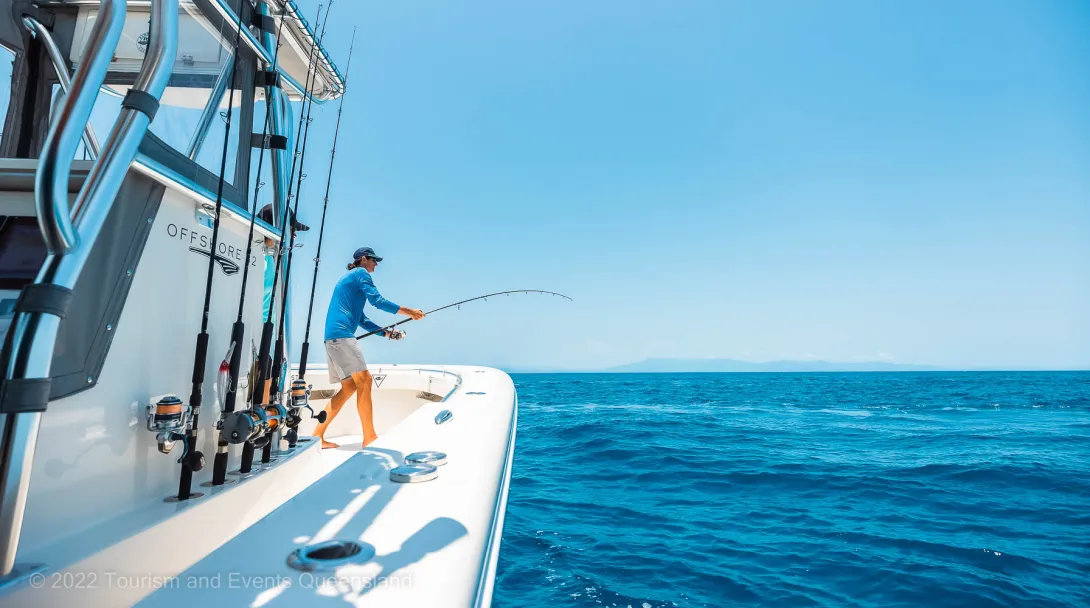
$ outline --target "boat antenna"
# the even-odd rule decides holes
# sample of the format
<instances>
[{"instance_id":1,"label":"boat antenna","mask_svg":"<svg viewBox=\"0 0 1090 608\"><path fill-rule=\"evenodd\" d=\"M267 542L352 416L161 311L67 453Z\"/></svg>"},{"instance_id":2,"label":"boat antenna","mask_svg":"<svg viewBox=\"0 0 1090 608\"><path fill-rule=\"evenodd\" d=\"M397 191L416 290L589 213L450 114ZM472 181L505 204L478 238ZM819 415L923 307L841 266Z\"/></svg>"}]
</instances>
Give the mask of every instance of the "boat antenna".
<instances>
[{"instance_id":1,"label":"boat antenna","mask_svg":"<svg viewBox=\"0 0 1090 608\"><path fill-rule=\"evenodd\" d=\"M485 300L490 297L523 293L524 294L537 294L555 296L571 301L573 299L565 295L555 292L540 290L511 290L492 293L460 301L426 312L425 315L431 315L437 312L451 308L460 306L467 303L480 300ZM412 318L407 318L403 320L355 337L358 339L363 339L376 334L379 334L413 320Z\"/></svg>"},{"instance_id":2,"label":"boat antenna","mask_svg":"<svg viewBox=\"0 0 1090 608\"><path fill-rule=\"evenodd\" d=\"M346 90L339 103L330 162L327 178L316 255L314 259L314 265L304 340L301 351L298 372L298 378L305 379L306 368L309 349L309 338L312 320L317 278L321 259L322 245L324 241L324 229L326 221L332 177L336 154L344 102L347 92L347 77L350 69L352 52L356 31L354 27L352 41L350 46L348 62L346 68Z\"/></svg>"},{"instance_id":3,"label":"boat antenna","mask_svg":"<svg viewBox=\"0 0 1090 608\"><path fill-rule=\"evenodd\" d=\"M192 476L204 467L204 456L197 449L199 412L202 403L209 336L208 329L213 281L218 243L226 168L232 123L236 77L239 63L239 53L241 34L243 28L242 13L240 9L234 43L227 109L225 115L225 130L213 223L213 228L208 258L204 299L202 313L201 329L197 337L192 378L192 389L189 401L190 413L189 425L185 433L183 454L180 459L182 463L177 500L182 501L191 498Z\"/></svg>"},{"instance_id":4,"label":"boat antenna","mask_svg":"<svg viewBox=\"0 0 1090 608\"><path fill-rule=\"evenodd\" d=\"M285 20L282 13L277 29L275 47L270 68L261 75L266 92L265 98L266 106L263 128L259 143L260 149L256 174L252 213L248 231L246 252L239 297L238 312L236 320L232 327L231 341L228 354L227 380L221 390L223 401L219 424L220 430L213 466L212 486L219 486L226 482L230 444L222 434L222 420L234 410L240 373L245 329L243 317L256 220L259 209L259 194L263 184L261 177L266 148L286 149L286 137L279 135L269 136L271 118L272 88L279 85L278 60L282 33ZM252 154L247 154L247 175L251 166ZM316 17L316 23L320 20L323 7L320 3ZM220 376L225 370L221 364Z\"/></svg>"},{"instance_id":5,"label":"boat antenna","mask_svg":"<svg viewBox=\"0 0 1090 608\"><path fill-rule=\"evenodd\" d=\"M274 271L273 283L270 296L270 304L262 328L259 350L256 382L251 394L254 403L263 403L265 399L264 386L267 379L271 378L271 364L270 351L274 330L272 315L275 309L277 288L279 283L280 271L287 226L294 221L294 217L285 217L289 209L293 194L294 177L296 165L305 146L303 125L305 117L304 107L307 103L313 79L317 74L315 50L320 50L330 18L333 1L331 0L326 7L326 17L317 40L313 39L308 56L308 71L302 99L291 168L289 172L288 189L285 201L285 214L281 216L282 223ZM240 473L249 473L251 469L255 445L251 442L246 442L243 446ZM263 460L270 460L263 453ZM313 98L310 98L310 108L313 104Z\"/></svg>"}]
</instances>

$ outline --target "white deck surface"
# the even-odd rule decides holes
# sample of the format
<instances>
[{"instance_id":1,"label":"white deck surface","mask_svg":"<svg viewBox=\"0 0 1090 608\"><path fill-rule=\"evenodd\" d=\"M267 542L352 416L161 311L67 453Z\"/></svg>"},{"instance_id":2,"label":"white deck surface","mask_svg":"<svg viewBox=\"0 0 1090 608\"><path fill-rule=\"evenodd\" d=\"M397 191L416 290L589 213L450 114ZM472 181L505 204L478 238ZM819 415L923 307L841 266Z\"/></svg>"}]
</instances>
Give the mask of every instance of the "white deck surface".
<instances>
[{"instance_id":1,"label":"white deck surface","mask_svg":"<svg viewBox=\"0 0 1090 608\"><path fill-rule=\"evenodd\" d=\"M428 402L362 452L357 437L341 438L342 448L323 452L323 460L344 460L343 464L227 543L177 576L177 581L145 598L144 606L287 606L340 605L407 607L472 606L489 604L509 478L517 409L513 384L505 373L481 368L448 368L462 376L462 386L443 403ZM359 540L375 547L376 557L366 563L313 574L300 573L285 565L289 554L302 545L333 539ZM450 463L441 467L439 479L417 484L400 484L389 481L389 469L402 463L406 453L433 449L447 453ZM455 414L451 421L437 426L432 419L444 408Z\"/></svg>"}]
</instances>

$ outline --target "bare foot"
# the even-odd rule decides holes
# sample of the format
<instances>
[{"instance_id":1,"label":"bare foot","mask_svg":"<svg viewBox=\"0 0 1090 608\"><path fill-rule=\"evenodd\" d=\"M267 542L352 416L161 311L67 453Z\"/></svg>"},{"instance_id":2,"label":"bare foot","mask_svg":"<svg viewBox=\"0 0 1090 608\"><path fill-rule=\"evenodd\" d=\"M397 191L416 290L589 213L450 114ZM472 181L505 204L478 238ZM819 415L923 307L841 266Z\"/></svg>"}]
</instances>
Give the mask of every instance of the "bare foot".
<instances>
[{"instance_id":1,"label":"bare foot","mask_svg":"<svg viewBox=\"0 0 1090 608\"><path fill-rule=\"evenodd\" d=\"M334 443L323 439L322 442L322 448L325 449L336 448L340 447L339 444Z\"/></svg>"},{"instance_id":2,"label":"bare foot","mask_svg":"<svg viewBox=\"0 0 1090 608\"><path fill-rule=\"evenodd\" d=\"M360 447L365 447L374 442L379 438L376 434L375 436L369 437L364 437L362 441L362 446Z\"/></svg>"}]
</instances>

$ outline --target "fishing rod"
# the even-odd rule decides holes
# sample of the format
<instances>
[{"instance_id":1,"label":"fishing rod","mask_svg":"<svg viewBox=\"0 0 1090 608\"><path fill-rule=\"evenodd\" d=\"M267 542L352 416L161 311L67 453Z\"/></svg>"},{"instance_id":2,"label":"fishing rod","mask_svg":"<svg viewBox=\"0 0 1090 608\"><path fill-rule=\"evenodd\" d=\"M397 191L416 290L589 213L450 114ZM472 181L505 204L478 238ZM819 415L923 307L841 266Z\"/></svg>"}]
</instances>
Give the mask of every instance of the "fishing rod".
<instances>
[{"instance_id":1,"label":"fishing rod","mask_svg":"<svg viewBox=\"0 0 1090 608\"><path fill-rule=\"evenodd\" d=\"M541 290L510 290L500 292L492 293L460 301L429 311L425 312L425 315L430 315L440 311L455 307L459 307L464 304L479 300L485 300L490 297L520 293L549 295L563 298L569 301L573 299L563 294L554 292ZM411 317L372 331L358 336L355 339L363 339L373 335L382 333L413 320Z\"/></svg>"},{"instance_id":2,"label":"fishing rod","mask_svg":"<svg viewBox=\"0 0 1090 608\"><path fill-rule=\"evenodd\" d=\"M275 265L269 309L262 327L255 386L252 392L252 408L266 401L264 387L266 382L271 376L271 361L269 353L272 343L274 328L272 321L283 253L283 246L289 221L294 223L294 217L288 218L281 216L282 224ZM312 81L317 75L315 56L315 50L320 49L331 15L333 0L326 6L326 18L322 26L322 30L317 40L313 39L308 56L308 70L300 110L300 119L298 124L292 164L289 174L287 194L284 207L290 206L296 164L305 145L303 128L304 112ZM255 446L252 441L247 441L243 446L240 473L246 474L251 470ZM263 453L263 460L268 460ZM291 211L287 207L284 212Z\"/></svg>"},{"instance_id":3,"label":"fishing rod","mask_svg":"<svg viewBox=\"0 0 1090 608\"><path fill-rule=\"evenodd\" d=\"M312 320L317 278L320 264L322 247L324 238L324 230L327 214L331 183L339 136L344 100L347 94L347 77L351 62L352 46L354 46L355 30L354 28L352 42L350 47L348 64L346 68L346 90L339 103L337 118L325 193L318 241L312 279L312 287L310 294L304 341L301 351L298 378L304 381L309 350L309 338Z\"/></svg>"},{"instance_id":4,"label":"fishing rod","mask_svg":"<svg viewBox=\"0 0 1090 608\"><path fill-rule=\"evenodd\" d=\"M279 328L274 348L273 366L271 372L271 385L276 391L278 399L282 391L281 381L284 365L287 300L287 293L281 298L281 307L279 319ZM291 213L291 221L298 217L298 211L301 200L301 185L306 176L303 171L305 166L306 144L308 139L310 126L312 122L311 115L313 108L312 102L307 111L305 133L303 139L303 146L300 158L300 167L296 185L294 207ZM295 245L296 231L292 229L287 250L287 259L284 269L284 277L285 293L289 283ZM354 27L349 51L345 74L346 82L350 68L354 45L356 30ZM338 129L340 114L343 107L344 95L342 95L338 110ZM329 165L332 171L332 157ZM267 455L263 454L263 463Z\"/></svg>"},{"instance_id":5,"label":"fishing rod","mask_svg":"<svg viewBox=\"0 0 1090 608\"><path fill-rule=\"evenodd\" d=\"M275 403L281 403L283 391L281 375L284 369L284 343L287 339L288 291L291 280L292 261L295 254L295 230L292 226L291 237L288 242L288 262L283 266L284 293L280 300L280 325L275 345L272 349L274 356L272 363L270 388L276 391ZM325 422L326 412L315 415L308 405L305 385L299 382L299 386L292 386L291 410L289 415L288 446L294 448L298 435L294 431L300 420L300 411L304 408L311 411L312 416L318 418L318 424ZM307 178L303 170L306 160L306 143L311 131L311 113L314 109L314 102L306 111L306 130L303 136L303 150L299 160L299 178L295 185L295 205L291 212L292 223L299 215L299 206L303 198L303 180ZM352 51L355 47L355 28L352 27L352 39L348 48L348 62L344 68L344 83L348 92L348 74L352 67ZM336 139L340 132L340 116L344 106L344 95L341 96L337 109L337 129L334 135L334 149L337 145ZM271 458L272 445L266 445L262 453L262 462L268 462ZM336 151L329 161L329 170L332 171L332 161L336 156Z\"/></svg>"},{"instance_id":6,"label":"fishing rod","mask_svg":"<svg viewBox=\"0 0 1090 608\"><path fill-rule=\"evenodd\" d=\"M190 416L184 439L184 451L180 460L182 464L177 501L187 500L193 495L191 491L193 473L201 470L204 465L204 456L197 449L199 415L203 397L203 387L209 338L208 331L214 272L216 261L226 169L232 122L235 85L239 60L239 50L243 26L242 17L244 11L240 10L234 44L229 96L225 120L225 137L221 157L221 163L207 270L202 316L201 330L197 337L192 378L192 389L189 401Z\"/></svg>"},{"instance_id":7,"label":"fishing rod","mask_svg":"<svg viewBox=\"0 0 1090 608\"><path fill-rule=\"evenodd\" d=\"M223 404L218 423L219 433L213 467L212 486L219 486L226 482L230 445L223 433L223 420L234 411L241 365L245 327L243 316L255 227L259 206L259 195L262 185L261 176L266 148L286 149L286 138L277 135L275 144L269 137L271 118L272 88L279 86L278 67L278 58L285 19L282 13L277 30L272 64L264 74L266 108L259 153L251 219L249 223L245 260L240 291L237 318L232 327L231 341L228 353L220 368L220 393L223 397ZM247 175L251 165L252 155L247 155ZM315 23L319 21L323 5L319 5Z\"/></svg>"}]
</instances>

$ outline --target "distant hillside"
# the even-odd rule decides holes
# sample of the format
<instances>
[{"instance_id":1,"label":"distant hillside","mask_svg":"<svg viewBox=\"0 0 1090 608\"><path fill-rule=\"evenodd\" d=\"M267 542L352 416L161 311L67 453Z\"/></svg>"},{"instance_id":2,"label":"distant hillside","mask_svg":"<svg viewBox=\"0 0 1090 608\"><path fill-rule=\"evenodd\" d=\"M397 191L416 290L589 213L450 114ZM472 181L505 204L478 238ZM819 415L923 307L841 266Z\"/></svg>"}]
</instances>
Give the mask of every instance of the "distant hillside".
<instances>
[{"instance_id":1,"label":"distant hillside","mask_svg":"<svg viewBox=\"0 0 1090 608\"><path fill-rule=\"evenodd\" d=\"M936 371L942 369L934 366L903 364L884 362L861 362L793 361L752 362L730 359L648 359L641 361L605 369L604 372L625 373L671 372L679 373L690 372L830 372L843 371L847 372L860 371Z\"/></svg>"}]
</instances>

